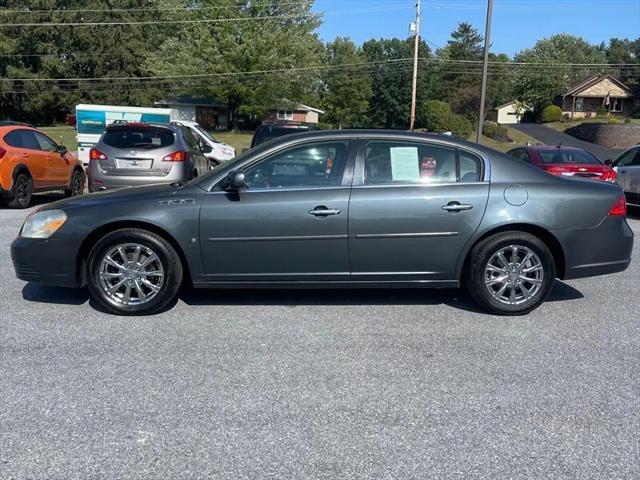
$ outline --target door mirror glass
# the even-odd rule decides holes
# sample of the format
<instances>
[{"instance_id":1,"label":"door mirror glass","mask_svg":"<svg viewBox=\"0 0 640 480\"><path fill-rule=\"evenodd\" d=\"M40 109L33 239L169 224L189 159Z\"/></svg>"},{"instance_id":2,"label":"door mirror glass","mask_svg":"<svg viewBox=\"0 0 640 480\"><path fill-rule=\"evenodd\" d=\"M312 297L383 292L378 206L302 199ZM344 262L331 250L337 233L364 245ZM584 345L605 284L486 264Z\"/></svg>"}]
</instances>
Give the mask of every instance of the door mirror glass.
<instances>
[{"instance_id":1,"label":"door mirror glass","mask_svg":"<svg viewBox=\"0 0 640 480\"><path fill-rule=\"evenodd\" d=\"M226 186L226 190L234 191L238 191L243 190L246 186L244 173L239 171L231 171L227 176Z\"/></svg>"}]
</instances>

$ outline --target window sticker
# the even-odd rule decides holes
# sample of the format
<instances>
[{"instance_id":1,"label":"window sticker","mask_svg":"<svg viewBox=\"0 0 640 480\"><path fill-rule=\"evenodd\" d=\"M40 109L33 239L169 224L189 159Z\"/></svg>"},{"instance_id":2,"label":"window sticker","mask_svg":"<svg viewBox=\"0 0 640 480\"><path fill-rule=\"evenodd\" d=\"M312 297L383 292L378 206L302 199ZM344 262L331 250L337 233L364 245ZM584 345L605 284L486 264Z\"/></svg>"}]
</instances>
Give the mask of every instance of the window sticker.
<instances>
[{"instance_id":1,"label":"window sticker","mask_svg":"<svg viewBox=\"0 0 640 480\"><path fill-rule=\"evenodd\" d=\"M407 182L420 181L420 171L418 157L418 147L390 147L392 177L393 181Z\"/></svg>"}]
</instances>

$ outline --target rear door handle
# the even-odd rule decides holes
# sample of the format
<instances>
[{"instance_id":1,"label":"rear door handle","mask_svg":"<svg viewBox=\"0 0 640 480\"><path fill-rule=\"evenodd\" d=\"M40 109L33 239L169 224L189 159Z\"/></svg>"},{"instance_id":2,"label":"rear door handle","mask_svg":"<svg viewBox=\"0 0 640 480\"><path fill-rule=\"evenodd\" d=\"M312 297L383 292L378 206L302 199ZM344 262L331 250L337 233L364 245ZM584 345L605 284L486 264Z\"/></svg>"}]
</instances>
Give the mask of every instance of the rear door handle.
<instances>
[{"instance_id":1,"label":"rear door handle","mask_svg":"<svg viewBox=\"0 0 640 480\"><path fill-rule=\"evenodd\" d=\"M461 204L458 202L450 202L447 204L442 206L441 208L446 211L453 212L458 212L467 210L471 210L474 206L470 204Z\"/></svg>"},{"instance_id":2,"label":"rear door handle","mask_svg":"<svg viewBox=\"0 0 640 480\"><path fill-rule=\"evenodd\" d=\"M309 210L308 213L313 216L319 217L323 217L328 216L337 215L341 213L339 209L329 209L326 207L322 206L318 206L313 209L314 210Z\"/></svg>"},{"instance_id":3,"label":"rear door handle","mask_svg":"<svg viewBox=\"0 0 640 480\"><path fill-rule=\"evenodd\" d=\"M622 174L626 173L626 170L620 170L619 173L624 173Z\"/></svg>"}]
</instances>

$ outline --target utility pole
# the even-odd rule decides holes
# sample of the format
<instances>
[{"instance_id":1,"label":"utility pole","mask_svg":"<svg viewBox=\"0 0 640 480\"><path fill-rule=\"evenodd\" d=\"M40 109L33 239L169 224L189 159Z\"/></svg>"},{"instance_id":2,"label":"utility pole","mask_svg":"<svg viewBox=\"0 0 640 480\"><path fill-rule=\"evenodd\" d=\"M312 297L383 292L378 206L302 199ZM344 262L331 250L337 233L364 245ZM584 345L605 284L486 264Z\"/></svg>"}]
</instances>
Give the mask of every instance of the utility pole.
<instances>
[{"instance_id":1,"label":"utility pole","mask_svg":"<svg viewBox=\"0 0 640 480\"><path fill-rule=\"evenodd\" d=\"M487 14L485 34L484 56L481 89L479 118L477 136L477 143L480 143L483 129L485 104L486 100L486 91L488 67L490 43L493 5L493 0L488 0Z\"/></svg>"},{"instance_id":2,"label":"utility pole","mask_svg":"<svg viewBox=\"0 0 640 480\"><path fill-rule=\"evenodd\" d=\"M413 75L412 78L412 95L410 116L409 129L411 132L414 127L416 115L417 78L418 70L419 47L420 29L420 16L421 0L417 0L416 5L415 39L414 50Z\"/></svg>"}]
</instances>

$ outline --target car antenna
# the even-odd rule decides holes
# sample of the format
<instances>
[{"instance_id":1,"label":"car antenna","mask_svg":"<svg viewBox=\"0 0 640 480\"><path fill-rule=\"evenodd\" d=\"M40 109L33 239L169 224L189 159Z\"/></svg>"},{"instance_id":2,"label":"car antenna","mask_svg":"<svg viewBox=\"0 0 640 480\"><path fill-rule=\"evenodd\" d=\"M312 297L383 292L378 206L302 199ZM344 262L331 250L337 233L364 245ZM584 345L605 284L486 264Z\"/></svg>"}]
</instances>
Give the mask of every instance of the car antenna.
<instances>
[{"instance_id":1,"label":"car antenna","mask_svg":"<svg viewBox=\"0 0 640 480\"><path fill-rule=\"evenodd\" d=\"M557 146L558 150L559 149L562 147L562 143L560 140L560 142Z\"/></svg>"}]
</instances>

